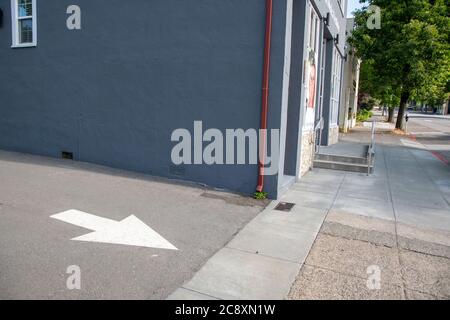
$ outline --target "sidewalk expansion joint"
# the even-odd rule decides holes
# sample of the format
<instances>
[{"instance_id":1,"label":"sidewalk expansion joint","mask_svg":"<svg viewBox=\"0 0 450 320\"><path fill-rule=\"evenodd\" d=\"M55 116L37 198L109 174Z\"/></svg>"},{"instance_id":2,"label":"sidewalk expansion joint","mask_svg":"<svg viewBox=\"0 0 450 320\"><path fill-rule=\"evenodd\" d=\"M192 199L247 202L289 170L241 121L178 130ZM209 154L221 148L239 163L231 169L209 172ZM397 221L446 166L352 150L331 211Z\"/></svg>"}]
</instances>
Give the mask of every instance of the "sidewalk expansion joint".
<instances>
[{"instance_id":1,"label":"sidewalk expansion joint","mask_svg":"<svg viewBox=\"0 0 450 320\"><path fill-rule=\"evenodd\" d=\"M403 272L403 268L404 264L401 259L399 243L398 228L397 229L398 222L397 213L394 204L393 200L392 187L390 181L390 179L389 170L386 170L386 176L388 184L388 188L391 200L391 204L393 211L395 224L394 225L396 244L397 255L400 268L400 276L402 281L403 293L406 300L407 295L406 286L406 281L405 276ZM385 153L383 156L386 169L388 168L387 161Z\"/></svg>"},{"instance_id":2,"label":"sidewalk expansion joint","mask_svg":"<svg viewBox=\"0 0 450 320\"><path fill-rule=\"evenodd\" d=\"M367 278L363 277L357 275L339 271L329 268L321 266L318 266L313 264L305 263L304 266L311 267L313 268L327 271L344 276L351 277L362 280L365 282L367 282ZM403 285L401 286L397 284L391 284L391 283L387 281L381 280L381 283L384 284L393 286L404 289L403 288L404 286Z\"/></svg>"},{"instance_id":3,"label":"sidewalk expansion joint","mask_svg":"<svg viewBox=\"0 0 450 320\"><path fill-rule=\"evenodd\" d=\"M223 300L223 299L216 297L206 293L202 292L182 286L182 287L179 288L195 293L205 296L218 300Z\"/></svg>"},{"instance_id":4,"label":"sidewalk expansion joint","mask_svg":"<svg viewBox=\"0 0 450 320\"><path fill-rule=\"evenodd\" d=\"M236 248L230 247L227 245L225 248L236 251L240 252L268 258L281 261L290 263L295 264L301 267L303 264L303 263L298 261L276 257L270 255L254 252Z\"/></svg>"},{"instance_id":5,"label":"sidewalk expansion joint","mask_svg":"<svg viewBox=\"0 0 450 320\"><path fill-rule=\"evenodd\" d=\"M327 235L327 236L335 238L339 238L347 240L356 241L373 245L377 247L381 247L390 249L394 249L398 247L394 246L389 246L387 245L374 243L370 241L361 239L357 239L339 235L331 234L333 233L323 232L318 232L321 234ZM362 229L357 229L360 230L364 230Z\"/></svg>"}]
</instances>

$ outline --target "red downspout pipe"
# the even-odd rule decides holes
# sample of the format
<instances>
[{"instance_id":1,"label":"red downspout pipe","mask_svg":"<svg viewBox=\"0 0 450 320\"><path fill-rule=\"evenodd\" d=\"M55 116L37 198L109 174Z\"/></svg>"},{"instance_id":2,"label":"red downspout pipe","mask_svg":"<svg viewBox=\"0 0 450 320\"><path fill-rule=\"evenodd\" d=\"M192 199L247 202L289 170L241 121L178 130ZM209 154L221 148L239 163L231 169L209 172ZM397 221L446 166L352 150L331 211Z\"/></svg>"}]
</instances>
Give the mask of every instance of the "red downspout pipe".
<instances>
[{"instance_id":1,"label":"red downspout pipe","mask_svg":"<svg viewBox=\"0 0 450 320\"><path fill-rule=\"evenodd\" d=\"M267 124L269 101L269 91L270 69L270 59L271 45L272 29L273 7L273 0L266 0L266 17L265 36L264 59L263 73L262 94L262 99L261 122L260 129L265 131L261 138L260 134L260 141L260 154L258 166L258 181L256 191L259 192L263 192L264 184L264 176L265 160L266 150L265 150L267 138Z\"/></svg>"}]
</instances>

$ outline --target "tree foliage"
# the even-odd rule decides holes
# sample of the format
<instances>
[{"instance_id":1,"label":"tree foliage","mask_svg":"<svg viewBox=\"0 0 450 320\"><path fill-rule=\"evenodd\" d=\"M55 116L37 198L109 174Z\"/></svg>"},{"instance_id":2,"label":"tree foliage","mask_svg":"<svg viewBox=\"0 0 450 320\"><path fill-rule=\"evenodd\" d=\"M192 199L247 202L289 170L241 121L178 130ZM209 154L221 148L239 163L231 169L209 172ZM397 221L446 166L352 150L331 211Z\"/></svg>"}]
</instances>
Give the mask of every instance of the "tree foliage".
<instances>
[{"instance_id":1,"label":"tree foliage","mask_svg":"<svg viewBox=\"0 0 450 320\"><path fill-rule=\"evenodd\" d=\"M364 60L361 66L360 81L360 90L361 92L369 95L379 101L380 104L389 108L393 108L399 104L400 100L400 95L399 91L394 88L383 80L375 70L373 60Z\"/></svg>"},{"instance_id":2,"label":"tree foliage","mask_svg":"<svg viewBox=\"0 0 450 320\"><path fill-rule=\"evenodd\" d=\"M401 129L406 105L410 98L419 97L429 100L438 100L445 95L446 87L450 74L450 0L359 0L367 5L364 8L355 12L355 29L349 41L363 61L369 61L373 79L378 82L371 89L377 95L389 100L400 98L400 105L397 123L397 128ZM368 27L367 22L374 13L367 6L374 5L381 8L381 29L372 29Z\"/></svg>"}]
</instances>

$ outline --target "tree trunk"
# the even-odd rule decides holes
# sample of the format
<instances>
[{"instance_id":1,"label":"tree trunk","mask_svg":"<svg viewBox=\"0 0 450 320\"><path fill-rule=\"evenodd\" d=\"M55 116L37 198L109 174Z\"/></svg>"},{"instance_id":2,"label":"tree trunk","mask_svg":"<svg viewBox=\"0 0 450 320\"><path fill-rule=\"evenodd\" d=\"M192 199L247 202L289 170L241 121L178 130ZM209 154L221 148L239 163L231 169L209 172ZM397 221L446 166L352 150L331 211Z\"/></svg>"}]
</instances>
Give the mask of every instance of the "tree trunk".
<instances>
[{"instance_id":1,"label":"tree trunk","mask_svg":"<svg viewBox=\"0 0 450 320\"><path fill-rule=\"evenodd\" d=\"M401 96L400 105L398 113L396 125L396 129L402 130L403 128L403 123L406 107L410 96L410 92L407 90L403 90Z\"/></svg>"},{"instance_id":2,"label":"tree trunk","mask_svg":"<svg viewBox=\"0 0 450 320\"><path fill-rule=\"evenodd\" d=\"M396 107L390 107L388 110L388 121L389 123L393 123L394 122L395 108Z\"/></svg>"}]
</instances>

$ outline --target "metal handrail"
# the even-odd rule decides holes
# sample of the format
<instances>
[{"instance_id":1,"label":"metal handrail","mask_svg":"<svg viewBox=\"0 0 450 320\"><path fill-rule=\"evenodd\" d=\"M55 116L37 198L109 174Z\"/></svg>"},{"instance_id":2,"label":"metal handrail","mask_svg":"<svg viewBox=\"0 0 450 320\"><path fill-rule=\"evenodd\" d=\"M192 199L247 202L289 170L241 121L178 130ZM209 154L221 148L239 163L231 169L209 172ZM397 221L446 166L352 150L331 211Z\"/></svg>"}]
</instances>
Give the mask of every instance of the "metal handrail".
<instances>
[{"instance_id":1,"label":"metal handrail","mask_svg":"<svg viewBox=\"0 0 450 320\"><path fill-rule=\"evenodd\" d=\"M315 153L320 153L320 149L322 141L322 133L323 129L324 119L322 116L316 125L314 129L314 133L316 136L317 132L318 131L319 131L318 140L317 150L315 150ZM316 140L315 143L317 142Z\"/></svg>"},{"instance_id":2,"label":"metal handrail","mask_svg":"<svg viewBox=\"0 0 450 320\"><path fill-rule=\"evenodd\" d=\"M313 133L313 138L311 142L313 146L311 150L311 170L315 169L314 168L314 165L315 155L319 153L320 153L320 149L322 141L322 137L323 123L324 122L323 117L319 120L319 121L314 128ZM319 132L318 139L319 137L318 145L317 142L317 132Z\"/></svg>"},{"instance_id":3,"label":"metal handrail","mask_svg":"<svg viewBox=\"0 0 450 320\"><path fill-rule=\"evenodd\" d=\"M368 176L370 176L373 157L375 145L375 131L376 123L374 120L372 123L371 140L371 142L369 146L368 155L368 173L367 171Z\"/></svg>"}]
</instances>

